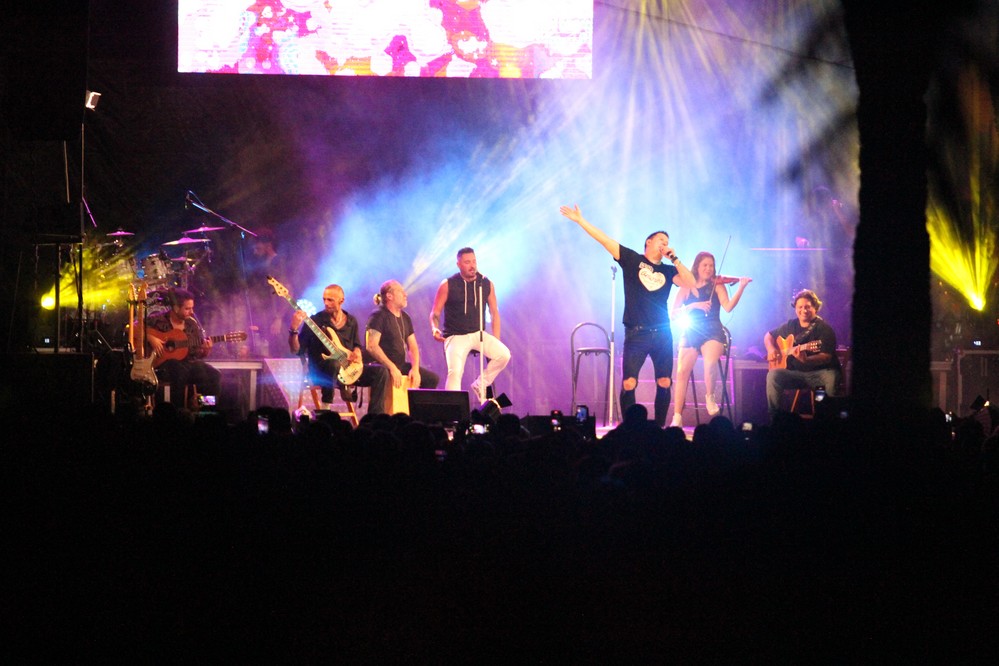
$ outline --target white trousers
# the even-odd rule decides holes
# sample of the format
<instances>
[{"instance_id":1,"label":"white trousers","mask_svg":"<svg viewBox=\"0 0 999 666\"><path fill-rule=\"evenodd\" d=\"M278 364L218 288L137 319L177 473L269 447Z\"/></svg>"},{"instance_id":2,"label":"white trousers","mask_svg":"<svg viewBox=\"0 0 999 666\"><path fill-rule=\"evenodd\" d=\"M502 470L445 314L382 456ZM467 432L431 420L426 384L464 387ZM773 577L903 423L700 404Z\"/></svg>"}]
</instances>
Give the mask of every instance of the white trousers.
<instances>
[{"instance_id":1,"label":"white trousers","mask_svg":"<svg viewBox=\"0 0 999 666\"><path fill-rule=\"evenodd\" d=\"M446 338L444 344L445 355L448 369L445 389L450 390L460 390L466 359L470 352L474 350L485 356L488 360L483 373L479 379L482 389L491 385L497 376L507 365L511 357L511 353L507 346L491 334L484 332L481 344L479 338L480 333L476 331L468 334L452 335Z\"/></svg>"}]
</instances>

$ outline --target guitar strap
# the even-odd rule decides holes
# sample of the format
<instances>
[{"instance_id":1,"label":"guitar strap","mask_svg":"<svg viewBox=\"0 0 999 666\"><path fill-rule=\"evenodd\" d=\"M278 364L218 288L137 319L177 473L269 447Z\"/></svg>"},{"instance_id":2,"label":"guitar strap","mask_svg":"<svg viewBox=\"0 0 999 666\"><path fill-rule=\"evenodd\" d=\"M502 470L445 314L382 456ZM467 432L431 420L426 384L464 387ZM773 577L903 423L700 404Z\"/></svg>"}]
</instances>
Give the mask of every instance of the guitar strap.
<instances>
[{"instance_id":1,"label":"guitar strap","mask_svg":"<svg viewBox=\"0 0 999 666\"><path fill-rule=\"evenodd\" d=\"M816 317L811 324L800 337L800 338L796 340L797 346L807 341L808 337L810 336L817 324L821 321L821 317Z\"/></svg>"}]
</instances>

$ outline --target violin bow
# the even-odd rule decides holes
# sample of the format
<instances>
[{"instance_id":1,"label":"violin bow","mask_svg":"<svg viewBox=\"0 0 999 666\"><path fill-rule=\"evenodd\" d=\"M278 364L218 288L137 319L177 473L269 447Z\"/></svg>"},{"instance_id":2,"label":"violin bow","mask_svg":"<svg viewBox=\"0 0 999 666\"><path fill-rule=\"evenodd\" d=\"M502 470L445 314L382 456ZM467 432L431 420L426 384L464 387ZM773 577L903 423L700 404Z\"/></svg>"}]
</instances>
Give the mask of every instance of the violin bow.
<instances>
[{"instance_id":1,"label":"violin bow","mask_svg":"<svg viewBox=\"0 0 999 666\"><path fill-rule=\"evenodd\" d=\"M731 234L729 234L723 254L721 261L716 267L715 277L722 275L721 268L723 265L727 255L731 240ZM712 288L711 295L708 302L711 302L715 295L715 290L716 289Z\"/></svg>"}]
</instances>

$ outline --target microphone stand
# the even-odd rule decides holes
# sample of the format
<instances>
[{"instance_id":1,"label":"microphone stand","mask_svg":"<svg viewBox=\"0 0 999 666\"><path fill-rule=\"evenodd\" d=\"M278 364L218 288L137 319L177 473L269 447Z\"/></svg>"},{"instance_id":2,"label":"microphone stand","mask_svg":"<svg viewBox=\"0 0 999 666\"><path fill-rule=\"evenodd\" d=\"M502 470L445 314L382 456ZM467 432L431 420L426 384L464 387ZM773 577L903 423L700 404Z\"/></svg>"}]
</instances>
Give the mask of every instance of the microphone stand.
<instances>
[{"instance_id":1,"label":"microphone stand","mask_svg":"<svg viewBox=\"0 0 999 666\"><path fill-rule=\"evenodd\" d=\"M480 274L477 279L477 286L479 305L479 340L480 344L479 355L479 384L478 388L480 406L485 402L487 393L487 388L484 383L483 377L484 373L484 360L485 356L484 347L484 314L485 304L483 298L483 281Z\"/></svg>"},{"instance_id":2,"label":"microphone stand","mask_svg":"<svg viewBox=\"0 0 999 666\"><path fill-rule=\"evenodd\" d=\"M614 422L615 404L614 393L615 381L615 313L616 279L617 265L611 265L612 277L611 302L610 330L609 341L609 377L607 402L608 400L607 416L604 426L609 427Z\"/></svg>"},{"instance_id":3,"label":"microphone stand","mask_svg":"<svg viewBox=\"0 0 999 666\"><path fill-rule=\"evenodd\" d=\"M250 236L257 237L257 234L231 220L212 210L200 202L192 191L191 193L192 197L190 200L190 205L197 209L209 214L232 227L239 230L244 234L249 234Z\"/></svg>"},{"instance_id":4,"label":"microphone stand","mask_svg":"<svg viewBox=\"0 0 999 666\"><path fill-rule=\"evenodd\" d=\"M246 311L251 355L256 353L257 343L256 336L252 334L257 329L254 325L252 311L249 298L243 241L247 234L255 238L259 235L229 219L204 205L194 192L188 190L185 201L193 207L214 217L240 232L239 259L240 270L243 284L243 298Z\"/></svg>"}]
</instances>

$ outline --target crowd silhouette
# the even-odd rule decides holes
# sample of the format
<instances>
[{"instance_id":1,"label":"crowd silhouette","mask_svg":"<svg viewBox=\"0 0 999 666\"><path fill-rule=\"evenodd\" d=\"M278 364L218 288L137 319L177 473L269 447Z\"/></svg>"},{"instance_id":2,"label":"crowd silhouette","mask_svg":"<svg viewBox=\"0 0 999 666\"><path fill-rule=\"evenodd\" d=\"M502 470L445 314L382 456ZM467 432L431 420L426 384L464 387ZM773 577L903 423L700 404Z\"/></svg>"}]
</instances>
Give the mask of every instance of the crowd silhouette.
<instances>
[{"instance_id":1,"label":"crowd silhouette","mask_svg":"<svg viewBox=\"0 0 999 666\"><path fill-rule=\"evenodd\" d=\"M572 428L531 434L517 415L501 414L485 435L424 424L403 415L366 416L356 429L329 412L295 423L286 410L263 407L234 426L217 414L190 412L160 403L150 417L138 409L85 409L42 417L24 410L6 414L10 435L2 449L7 543L5 657L41 661L102 657L167 661L247 659L446 662L516 659L534 663L561 661L783 661L822 657L842 661L923 658L933 649L958 649L971 662L988 646L997 609L999 461L994 409L951 422L938 410L925 415L924 440L892 445L868 440L850 418L803 419L789 414L751 430L738 429L722 415L698 426L689 442L681 429L655 427L642 404L629 408L620 426L595 440Z\"/></svg>"}]
</instances>

